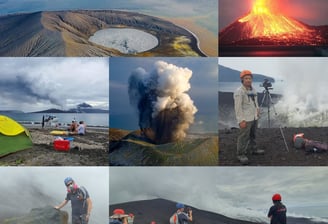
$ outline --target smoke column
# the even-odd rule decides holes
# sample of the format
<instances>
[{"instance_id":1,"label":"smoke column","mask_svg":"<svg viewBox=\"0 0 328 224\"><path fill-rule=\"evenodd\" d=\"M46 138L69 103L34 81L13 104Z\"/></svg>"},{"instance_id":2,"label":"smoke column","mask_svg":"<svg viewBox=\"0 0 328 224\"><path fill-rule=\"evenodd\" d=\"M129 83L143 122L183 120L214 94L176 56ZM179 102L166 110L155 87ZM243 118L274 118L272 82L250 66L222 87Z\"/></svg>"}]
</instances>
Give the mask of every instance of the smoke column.
<instances>
[{"instance_id":1,"label":"smoke column","mask_svg":"<svg viewBox=\"0 0 328 224\"><path fill-rule=\"evenodd\" d=\"M163 61L158 61L154 63L154 68L149 74L142 68L138 68L132 72L129 81L129 96L131 105L137 109L139 116L139 126L144 135L155 143L160 144L181 140L186 136L186 131L193 122L194 120L194 114L198 111L190 97L186 92L190 89L190 85L189 81L192 75L192 71L187 68L182 68L172 64L169 64Z\"/></svg>"},{"instance_id":2,"label":"smoke column","mask_svg":"<svg viewBox=\"0 0 328 224\"><path fill-rule=\"evenodd\" d=\"M284 80L285 86L282 99L276 104L277 113L282 116L282 124L292 127L315 127L313 126L321 127L328 126L328 96L327 87L328 79L326 75L328 71L327 64L327 59L314 59L310 58L298 59L291 59L284 59L286 64L282 63L281 72L284 76Z\"/></svg>"}]
</instances>

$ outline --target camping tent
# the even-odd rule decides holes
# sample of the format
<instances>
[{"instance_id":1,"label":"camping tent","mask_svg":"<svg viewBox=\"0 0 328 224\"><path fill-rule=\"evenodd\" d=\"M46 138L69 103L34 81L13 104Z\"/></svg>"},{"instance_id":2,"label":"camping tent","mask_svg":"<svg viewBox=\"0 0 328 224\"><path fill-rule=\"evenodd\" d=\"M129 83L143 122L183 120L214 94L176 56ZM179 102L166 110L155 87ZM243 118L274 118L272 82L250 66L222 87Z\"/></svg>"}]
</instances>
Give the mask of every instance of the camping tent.
<instances>
[{"instance_id":1,"label":"camping tent","mask_svg":"<svg viewBox=\"0 0 328 224\"><path fill-rule=\"evenodd\" d=\"M26 129L21 125L12 119L6 116L0 115L0 157L1 157L10 153L30 148L32 147L32 141L29 133L27 129Z\"/></svg>"}]
</instances>

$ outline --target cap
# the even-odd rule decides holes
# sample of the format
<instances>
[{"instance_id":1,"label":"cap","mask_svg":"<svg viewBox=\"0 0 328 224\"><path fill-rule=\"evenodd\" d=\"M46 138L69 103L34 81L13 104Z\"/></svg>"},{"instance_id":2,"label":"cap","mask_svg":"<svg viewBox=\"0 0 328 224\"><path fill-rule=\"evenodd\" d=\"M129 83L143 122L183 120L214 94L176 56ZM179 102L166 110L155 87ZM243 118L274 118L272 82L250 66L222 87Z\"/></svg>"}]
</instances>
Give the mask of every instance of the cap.
<instances>
[{"instance_id":1,"label":"cap","mask_svg":"<svg viewBox=\"0 0 328 224\"><path fill-rule=\"evenodd\" d=\"M71 177L67 177L64 179L64 183L67 187L67 185L69 182L73 182L74 181Z\"/></svg>"},{"instance_id":2,"label":"cap","mask_svg":"<svg viewBox=\"0 0 328 224\"><path fill-rule=\"evenodd\" d=\"M180 203L177 203L176 206L176 208L180 209L185 207L184 204Z\"/></svg>"}]
</instances>

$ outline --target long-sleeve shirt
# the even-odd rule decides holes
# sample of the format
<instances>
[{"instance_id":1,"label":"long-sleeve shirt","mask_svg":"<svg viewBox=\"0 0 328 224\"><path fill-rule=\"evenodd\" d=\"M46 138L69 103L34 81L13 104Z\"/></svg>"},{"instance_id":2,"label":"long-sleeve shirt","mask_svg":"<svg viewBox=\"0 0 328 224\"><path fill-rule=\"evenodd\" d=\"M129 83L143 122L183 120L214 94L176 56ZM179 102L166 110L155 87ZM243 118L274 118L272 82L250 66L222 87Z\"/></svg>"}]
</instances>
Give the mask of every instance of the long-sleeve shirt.
<instances>
[{"instance_id":1,"label":"long-sleeve shirt","mask_svg":"<svg viewBox=\"0 0 328 224\"><path fill-rule=\"evenodd\" d=\"M258 107L259 109L258 102L257 93L255 89L253 87L251 90L247 90L242 84L234 93L234 103L236 118L238 123L242 122L243 121L249 122L250 121L257 120L258 118Z\"/></svg>"}]
</instances>

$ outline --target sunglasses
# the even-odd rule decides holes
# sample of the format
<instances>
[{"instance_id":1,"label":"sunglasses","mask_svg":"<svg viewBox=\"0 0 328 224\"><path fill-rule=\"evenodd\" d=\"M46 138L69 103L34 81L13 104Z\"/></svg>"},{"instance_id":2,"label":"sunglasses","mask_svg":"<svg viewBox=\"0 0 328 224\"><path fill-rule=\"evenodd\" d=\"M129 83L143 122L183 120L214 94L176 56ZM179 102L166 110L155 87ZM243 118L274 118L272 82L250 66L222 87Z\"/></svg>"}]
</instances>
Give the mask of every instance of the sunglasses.
<instances>
[{"instance_id":1,"label":"sunglasses","mask_svg":"<svg viewBox=\"0 0 328 224\"><path fill-rule=\"evenodd\" d=\"M68 187L74 184L72 183L74 182L71 182L67 184L66 187Z\"/></svg>"}]
</instances>

